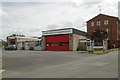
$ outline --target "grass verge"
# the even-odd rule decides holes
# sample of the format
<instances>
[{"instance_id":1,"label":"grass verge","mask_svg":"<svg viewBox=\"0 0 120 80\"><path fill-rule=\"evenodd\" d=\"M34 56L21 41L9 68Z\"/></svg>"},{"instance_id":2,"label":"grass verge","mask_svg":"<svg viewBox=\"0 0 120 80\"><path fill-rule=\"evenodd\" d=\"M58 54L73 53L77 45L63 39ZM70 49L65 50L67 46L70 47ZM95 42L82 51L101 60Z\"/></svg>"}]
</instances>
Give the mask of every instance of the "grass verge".
<instances>
[{"instance_id":1,"label":"grass verge","mask_svg":"<svg viewBox=\"0 0 120 80\"><path fill-rule=\"evenodd\" d=\"M113 49L103 50L103 49L91 51L88 51L88 53L93 54L98 54L99 55L108 53L113 51L117 51L118 49L119 48L115 48Z\"/></svg>"}]
</instances>

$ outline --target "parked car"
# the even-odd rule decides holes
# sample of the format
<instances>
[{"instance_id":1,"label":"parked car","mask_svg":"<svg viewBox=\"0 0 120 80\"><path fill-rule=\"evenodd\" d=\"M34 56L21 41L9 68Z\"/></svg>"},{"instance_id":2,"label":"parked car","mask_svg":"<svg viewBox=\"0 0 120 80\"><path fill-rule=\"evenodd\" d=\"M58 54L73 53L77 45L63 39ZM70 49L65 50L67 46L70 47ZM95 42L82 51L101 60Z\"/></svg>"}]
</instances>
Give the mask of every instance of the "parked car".
<instances>
[{"instance_id":1,"label":"parked car","mask_svg":"<svg viewBox=\"0 0 120 80\"><path fill-rule=\"evenodd\" d=\"M9 46L5 47L5 50L17 50L17 47L14 45L7 45Z\"/></svg>"}]
</instances>

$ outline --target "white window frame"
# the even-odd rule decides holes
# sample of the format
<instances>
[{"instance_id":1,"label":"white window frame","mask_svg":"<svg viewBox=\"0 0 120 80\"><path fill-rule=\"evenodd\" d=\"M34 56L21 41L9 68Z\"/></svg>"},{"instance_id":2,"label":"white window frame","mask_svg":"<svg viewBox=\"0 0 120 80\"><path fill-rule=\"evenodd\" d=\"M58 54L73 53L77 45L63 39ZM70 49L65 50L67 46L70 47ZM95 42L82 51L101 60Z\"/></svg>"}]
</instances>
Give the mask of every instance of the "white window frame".
<instances>
[{"instance_id":1,"label":"white window frame","mask_svg":"<svg viewBox=\"0 0 120 80\"><path fill-rule=\"evenodd\" d=\"M91 22L91 26L94 26L94 22Z\"/></svg>"},{"instance_id":2,"label":"white window frame","mask_svg":"<svg viewBox=\"0 0 120 80\"><path fill-rule=\"evenodd\" d=\"M101 24L100 20L98 20L97 23L98 26L102 25Z\"/></svg>"},{"instance_id":3,"label":"white window frame","mask_svg":"<svg viewBox=\"0 0 120 80\"><path fill-rule=\"evenodd\" d=\"M104 20L104 25L107 25L108 24L108 20Z\"/></svg>"}]
</instances>

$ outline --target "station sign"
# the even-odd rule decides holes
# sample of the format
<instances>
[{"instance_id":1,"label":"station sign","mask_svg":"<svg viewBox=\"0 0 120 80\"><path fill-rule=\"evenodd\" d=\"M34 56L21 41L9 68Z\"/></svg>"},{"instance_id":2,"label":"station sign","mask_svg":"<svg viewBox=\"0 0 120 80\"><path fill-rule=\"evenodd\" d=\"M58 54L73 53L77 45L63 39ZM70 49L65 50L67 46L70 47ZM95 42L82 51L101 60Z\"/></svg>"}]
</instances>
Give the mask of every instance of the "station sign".
<instances>
[{"instance_id":1,"label":"station sign","mask_svg":"<svg viewBox=\"0 0 120 80\"><path fill-rule=\"evenodd\" d=\"M73 33L73 29L63 29L59 30L55 30L47 31L42 31L42 35L51 35L64 34L69 34Z\"/></svg>"},{"instance_id":2,"label":"station sign","mask_svg":"<svg viewBox=\"0 0 120 80\"><path fill-rule=\"evenodd\" d=\"M10 39L15 39L17 37L7 37Z\"/></svg>"}]
</instances>

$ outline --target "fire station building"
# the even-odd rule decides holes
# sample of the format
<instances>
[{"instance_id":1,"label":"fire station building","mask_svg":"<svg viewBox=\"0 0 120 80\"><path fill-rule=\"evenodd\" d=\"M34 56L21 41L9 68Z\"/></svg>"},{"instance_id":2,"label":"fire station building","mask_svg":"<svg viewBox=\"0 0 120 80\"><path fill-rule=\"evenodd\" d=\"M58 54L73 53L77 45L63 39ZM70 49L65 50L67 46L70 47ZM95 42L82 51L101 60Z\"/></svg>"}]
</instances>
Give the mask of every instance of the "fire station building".
<instances>
[{"instance_id":1,"label":"fire station building","mask_svg":"<svg viewBox=\"0 0 120 80\"><path fill-rule=\"evenodd\" d=\"M86 32L72 28L67 28L63 29L58 29L54 30L42 31L42 50L47 50L52 51L56 50L54 51L76 51L79 43L80 38L81 39L86 39Z\"/></svg>"},{"instance_id":2,"label":"fire station building","mask_svg":"<svg viewBox=\"0 0 120 80\"><path fill-rule=\"evenodd\" d=\"M41 39L30 37L23 37L13 36L11 37L7 37L8 46L9 45L15 45L17 48L17 50L41 50Z\"/></svg>"}]
</instances>

